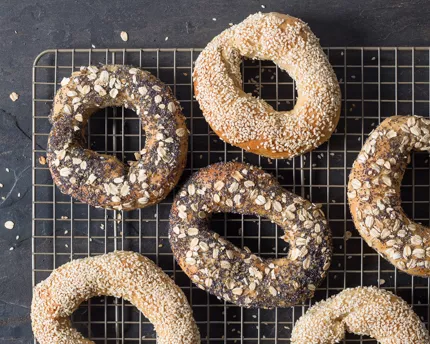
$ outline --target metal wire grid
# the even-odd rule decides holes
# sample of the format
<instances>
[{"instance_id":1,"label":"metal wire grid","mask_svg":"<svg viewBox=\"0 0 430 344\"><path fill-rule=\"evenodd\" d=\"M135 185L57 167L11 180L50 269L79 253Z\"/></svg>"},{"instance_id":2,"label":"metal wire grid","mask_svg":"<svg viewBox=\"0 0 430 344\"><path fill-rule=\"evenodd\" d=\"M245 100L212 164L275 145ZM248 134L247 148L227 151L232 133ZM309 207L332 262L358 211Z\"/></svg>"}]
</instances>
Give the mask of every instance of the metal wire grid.
<instances>
[{"instance_id":1,"label":"metal wire grid","mask_svg":"<svg viewBox=\"0 0 430 344\"><path fill-rule=\"evenodd\" d=\"M33 68L33 251L32 257L33 285L45 279L53 269L70 260L104 253L117 249L134 250L151 258L170 275L188 296L201 332L203 343L288 343L295 322L311 304L350 287L362 285L377 285L393 291L411 304L428 328L430 319L430 279L412 277L397 271L364 243L352 223L347 205L346 188L349 170L367 135L383 118L396 114L417 114L430 117L430 48L349 48L337 47L325 49L338 76L343 95L342 115L338 127L329 142L312 152L292 160L271 160L248 153L224 143L210 131L193 96L192 79L193 63L200 49L62 49L45 51L36 58ZM166 200L150 208L129 212L108 211L93 208L61 194L53 183L46 165L40 164L39 158L45 155L47 138L50 128L48 117L53 97L62 79L83 65L100 63L132 64L148 70L170 85L183 107L191 132L187 167L179 185L193 172L211 163L236 159L256 164L273 173L287 189L322 204L334 235L334 257L328 276L312 300L296 307L275 310L245 309L220 301L194 286L174 261L167 238L168 214L176 189ZM109 297L86 301L73 315L74 326L97 343L155 343L155 334L152 325L129 303ZM93 116L88 127L88 148L115 155L124 161L133 160L133 153L143 147L145 138L136 115L123 108L103 109ZM288 245L278 238L282 231L266 219L228 214L218 214L212 220L212 228L238 245L245 245L265 257L287 255ZM286 111L294 106L296 95L293 80L269 61L243 61L244 90L260 96L277 109ZM430 197L430 171L428 153L415 153L403 181L402 193L404 210L417 221L429 225ZM348 334L344 343L377 343L371 339Z\"/></svg>"}]
</instances>

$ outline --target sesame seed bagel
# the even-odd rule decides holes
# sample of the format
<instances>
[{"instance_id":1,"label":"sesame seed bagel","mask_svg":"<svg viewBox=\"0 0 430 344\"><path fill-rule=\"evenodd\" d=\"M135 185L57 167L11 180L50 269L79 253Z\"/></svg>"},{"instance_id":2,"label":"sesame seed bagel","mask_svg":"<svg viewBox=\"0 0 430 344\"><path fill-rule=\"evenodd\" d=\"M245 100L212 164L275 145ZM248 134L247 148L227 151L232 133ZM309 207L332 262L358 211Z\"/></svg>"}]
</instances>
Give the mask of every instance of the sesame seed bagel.
<instances>
[{"instance_id":1,"label":"sesame seed bagel","mask_svg":"<svg viewBox=\"0 0 430 344\"><path fill-rule=\"evenodd\" d=\"M50 118L52 125L48 143L47 158L54 182L62 192L93 206L119 210L130 210L144 207L160 202L171 190L176 185L185 166L186 160L188 136L185 120L178 102L174 97L169 87L148 72L134 67L115 65L96 66L83 67L69 78L64 79L61 87L55 96L53 109ZM145 149L135 155L138 160L126 165L115 157L105 154L100 154L88 149L84 133L87 122L92 114L102 108L122 106L133 109L140 118L146 135Z\"/></svg>"},{"instance_id":2,"label":"sesame seed bagel","mask_svg":"<svg viewBox=\"0 0 430 344\"><path fill-rule=\"evenodd\" d=\"M340 116L341 94L336 76L328 60L317 39L306 24L297 18L278 13L258 13L250 16L242 22L224 31L210 42L197 59L193 76L195 93L205 118L211 127L224 141L256 154L272 158L289 158L308 152L329 139L337 124ZM263 100L246 93L242 89L242 79L240 65L243 57L264 60L271 60L280 68L286 71L295 80L298 94L297 103L292 111L277 111Z\"/></svg>"},{"instance_id":3,"label":"sesame seed bagel","mask_svg":"<svg viewBox=\"0 0 430 344\"><path fill-rule=\"evenodd\" d=\"M172 344L200 344L200 335L187 299L179 287L159 268L149 259L137 253L122 251L117 251L103 255L89 258L74 260L54 270L48 278L37 285L34 289L31 311L32 326L34 334L40 344L89 343L95 343L85 338L75 329L71 327L69 317L78 307L82 302L96 296L106 295L125 299L129 301L141 311L153 324L157 333L157 343Z\"/></svg>"},{"instance_id":4,"label":"sesame seed bagel","mask_svg":"<svg viewBox=\"0 0 430 344\"><path fill-rule=\"evenodd\" d=\"M372 287L359 287L345 290L334 296L313 306L298 320L293 328L291 342L293 344L332 344L340 342L344 339L346 331L360 335L370 336L382 344L426 344L430 343L429 333L418 317L404 300L388 291Z\"/></svg>"},{"instance_id":5,"label":"sesame seed bagel","mask_svg":"<svg viewBox=\"0 0 430 344\"><path fill-rule=\"evenodd\" d=\"M332 252L331 235L327 222L321 209L302 198L283 189L276 179L259 168L246 164L235 162L213 164L200 170L189 179L176 198L171 208L169 236L172 250L179 264L186 274L201 288L220 298L244 307L258 307L262 308L285 307L297 304L313 296L315 290L325 276L330 265ZM285 233L283 239L291 245L287 257L275 259L263 259L251 253L248 248L240 249L214 232L209 230L210 214L224 212L266 217L284 229Z\"/></svg>"},{"instance_id":6,"label":"sesame seed bagel","mask_svg":"<svg viewBox=\"0 0 430 344\"><path fill-rule=\"evenodd\" d=\"M411 116L392 116L383 121L370 135L353 165L349 179L348 190L348 199L355 226L367 243L399 269L412 275L430 277L430 228L414 222L408 218L402 209L400 188L402 179L410 159L411 150L426 151L430 150L430 120L421 117Z\"/></svg>"}]
</instances>

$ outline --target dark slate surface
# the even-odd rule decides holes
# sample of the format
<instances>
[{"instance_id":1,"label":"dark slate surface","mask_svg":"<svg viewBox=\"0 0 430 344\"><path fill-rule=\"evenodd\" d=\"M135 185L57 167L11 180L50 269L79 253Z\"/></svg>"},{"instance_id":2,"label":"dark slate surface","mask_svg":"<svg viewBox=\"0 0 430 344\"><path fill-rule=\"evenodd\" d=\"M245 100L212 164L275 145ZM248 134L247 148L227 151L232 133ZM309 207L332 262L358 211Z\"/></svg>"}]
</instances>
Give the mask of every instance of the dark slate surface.
<instances>
[{"instance_id":1,"label":"dark slate surface","mask_svg":"<svg viewBox=\"0 0 430 344\"><path fill-rule=\"evenodd\" d=\"M184 0L158 1L68 1L0 0L0 183L4 185L0 190L0 214L0 343L31 343L29 312L31 295L31 66L36 55L44 49L53 48L89 48L93 44L98 47L203 47L215 35L227 27L230 22L237 23L249 14L262 10L261 5L266 5L265 11L279 11L297 16L310 23L312 29L321 39L322 45L341 46L376 46L429 45L430 31L430 6L427 0L400 1L372 0L351 1L329 0L270 0L254 1L209 0L195 1ZM8 220L15 221L15 228L11 230L4 229L3 223ZM8 95L15 90L21 97L13 104ZM124 30L129 34L129 42L121 41L119 33Z\"/></svg>"}]
</instances>

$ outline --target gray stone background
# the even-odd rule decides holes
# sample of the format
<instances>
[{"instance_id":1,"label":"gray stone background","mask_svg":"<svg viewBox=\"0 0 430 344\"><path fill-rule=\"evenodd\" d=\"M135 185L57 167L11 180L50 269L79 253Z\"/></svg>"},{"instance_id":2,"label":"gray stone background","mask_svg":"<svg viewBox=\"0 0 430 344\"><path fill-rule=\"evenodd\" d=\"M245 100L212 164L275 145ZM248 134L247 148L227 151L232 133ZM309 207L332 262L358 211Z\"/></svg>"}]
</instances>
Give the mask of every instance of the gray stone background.
<instances>
[{"instance_id":1,"label":"gray stone background","mask_svg":"<svg viewBox=\"0 0 430 344\"><path fill-rule=\"evenodd\" d=\"M227 27L230 22L236 23L242 20L249 14L259 11L279 11L299 17L308 22L324 46L428 46L430 37L430 3L425 0L399 1L375 0L348 1L342 0L260 0L233 1L229 0L214 0L104 1L100 0L72 1L50 0L41 1L29 0L0 0L0 183L4 185L0 190L0 234L0 343L31 343L32 339L29 317L29 310L31 298L31 69L34 58L41 51L50 48L90 48L93 43L97 48L114 47L203 47L215 35ZM8 220L14 221L15 226L13 230L5 229L4 222ZM129 41L124 43L120 37L120 31L128 31ZM8 95L15 90L19 95L18 101L12 102Z\"/></svg>"}]
</instances>

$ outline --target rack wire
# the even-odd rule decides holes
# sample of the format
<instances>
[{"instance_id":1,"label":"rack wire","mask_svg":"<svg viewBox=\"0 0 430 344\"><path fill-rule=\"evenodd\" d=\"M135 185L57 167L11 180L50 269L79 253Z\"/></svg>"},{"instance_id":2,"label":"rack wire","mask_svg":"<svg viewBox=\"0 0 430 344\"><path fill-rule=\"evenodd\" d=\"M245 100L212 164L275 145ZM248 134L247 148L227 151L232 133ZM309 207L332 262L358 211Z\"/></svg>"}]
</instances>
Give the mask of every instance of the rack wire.
<instances>
[{"instance_id":1,"label":"rack wire","mask_svg":"<svg viewBox=\"0 0 430 344\"><path fill-rule=\"evenodd\" d=\"M60 49L43 51L35 60L33 68L33 232L32 275L34 285L47 277L51 271L70 260L101 254L117 249L134 250L152 258L182 288L191 303L202 337L202 343L288 343L295 322L313 303L339 292L345 288L363 285L376 285L392 291L406 300L429 328L430 316L430 279L412 277L396 270L365 243L353 226L346 199L346 186L350 168L368 134L384 118L397 114L415 114L430 117L430 47L332 47L325 49L338 77L343 94L342 115L336 131L328 142L312 152L291 160L272 160L245 152L221 141L208 127L193 96L192 75L194 62L201 49ZM322 205L334 235L334 257L327 278L317 290L315 298L295 307L271 310L245 309L220 301L194 286L174 261L167 237L169 210L175 193L190 174L211 163L236 159L258 165L275 175L284 187ZM50 128L48 117L54 95L62 79L82 65L115 63L139 66L153 73L170 86L183 107L191 133L187 167L177 188L161 204L140 210L124 212L96 209L61 194L53 184L48 168L38 161L44 155ZM97 343L155 343L155 333L149 321L129 303L108 296L90 300L81 305L72 318L75 327ZM133 153L143 148L145 138L136 115L124 108L103 109L91 117L87 132L89 148L116 156L124 161L133 160ZM264 218L219 213L212 220L212 228L239 246L245 245L263 257L286 256L289 246L279 239L281 230ZM269 61L244 60L242 68L244 90L264 98L276 109L287 110L294 106L296 98L294 81ZM429 225L430 197L430 169L428 153L414 153L403 182L402 190L403 208L416 221ZM344 343L377 343L372 339L348 334Z\"/></svg>"}]
</instances>

